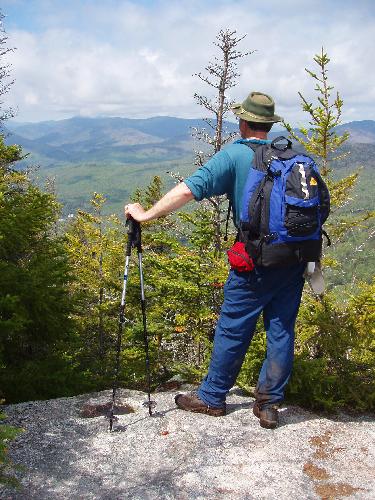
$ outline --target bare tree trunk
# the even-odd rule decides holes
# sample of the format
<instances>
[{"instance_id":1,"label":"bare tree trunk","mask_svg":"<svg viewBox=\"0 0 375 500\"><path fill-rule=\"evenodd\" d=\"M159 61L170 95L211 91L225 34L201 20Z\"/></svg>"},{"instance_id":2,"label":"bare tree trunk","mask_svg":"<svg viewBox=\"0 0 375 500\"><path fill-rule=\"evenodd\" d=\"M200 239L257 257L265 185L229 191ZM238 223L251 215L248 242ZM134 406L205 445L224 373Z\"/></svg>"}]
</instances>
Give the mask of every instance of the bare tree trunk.
<instances>
[{"instance_id":1,"label":"bare tree trunk","mask_svg":"<svg viewBox=\"0 0 375 500\"><path fill-rule=\"evenodd\" d=\"M214 148L216 153L221 149L222 145L223 122L224 108L226 84L228 72L229 58L229 46L225 45L223 52L223 72L220 79L219 92L218 102L217 119L216 131L215 138L215 144Z\"/></svg>"},{"instance_id":2,"label":"bare tree trunk","mask_svg":"<svg viewBox=\"0 0 375 500\"><path fill-rule=\"evenodd\" d=\"M216 98L211 98L198 94L194 95L199 105L204 107L215 118L206 118L205 121L214 135L211 135L203 129L193 128L193 137L211 146L212 151L208 153L200 151L196 151L196 164L202 166L209 157L221 150L222 146L233 138L233 133L224 135L224 119L226 114L229 110L232 102L228 100L226 93L228 90L236 85L236 80L239 75L237 72L237 64L236 60L245 57L253 52L249 52L243 53L236 48L244 37L237 37L236 31L224 30L220 30L214 43L221 51L221 59L215 57L214 62L209 62L205 69L207 74L198 73L197 76L217 92ZM223 250L222 237L222 224L225 219L223 211L223 197L214 197L209 200L212 206L212 221L214 225L214 231L215 247L218 257Z\"/></svg>"}]
</instances>

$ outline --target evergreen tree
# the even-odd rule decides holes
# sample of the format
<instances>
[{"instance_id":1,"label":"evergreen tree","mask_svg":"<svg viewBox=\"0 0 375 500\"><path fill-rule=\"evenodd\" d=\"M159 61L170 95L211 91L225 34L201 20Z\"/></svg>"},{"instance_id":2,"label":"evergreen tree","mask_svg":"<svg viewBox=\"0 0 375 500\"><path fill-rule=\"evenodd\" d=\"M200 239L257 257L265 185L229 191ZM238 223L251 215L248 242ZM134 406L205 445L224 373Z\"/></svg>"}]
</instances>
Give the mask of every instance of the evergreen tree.
<instances>
[{"instance_id":1,"label":"evergreen tree","mask_svg":"<svg viewBox=\"0 0 375 500\"><path fill-rule=\"evenodd\" d=\"M70 332L70 322L69 318L70 306L68 290L69 276L67 261L61 238L55 235L52 230L59 215L59 205L51 194L45 193L32 183L26 173L15 170L16 162L23 156L18 146L6 146L0 137L0 357L1 361L0 376L3 395L10 401L57 395L64 385L63 379L57 386L55 376L65 363L58 353L58 346L66 340Z\"/></svg>"},{"instance_id":2,"label":"evergreen tree","mask_svg":"<svg viewBox=\"0 0 375 500\"><path fill-rule=\"evenodd\" d=\"M355 171L342 179L337 179L335 172L335 167L348 153L341 153L340 148L349 138L347 131L340 135L335 128L341 123L343 100L338 92L333 96L334 87L328 83L328 65L331 61L322 47L321 53L314 56L314 61L318 67L317 72L305 68L308 75L315 81L316 102L312 103L299 92L302 109L309 115L309 127L302 127L296 133L290 124L283 122L292 139L293 139L303 146L305 150L316 158L320 167L321 174L325 179L331 192L331 216L326 224L327 230L332 237L333 247L336 242L341 243L344 236L374 215L370 213L364 213L354 216L343 213L341 209L351 201L350 195L358 179L359 170ZM339 264L331 259L326 259L327 264L335 265Z\"/></svg>"},{"instance_id":3,"label":"evergreen tree","mask_svg":"<svg viewBox=\"0 0 375 500\"><path fill-rule=\"evenodd\" d=\"M77 340L74 356L80 371L85 372L92 386L98 389L107 386L113 371L112 349L114 336L117 331L117 317L120 294L120 271L123 259L124 239L124 227L116 216L103 216L102 209L106 198L95 192L91 202L92 212L87 212L79 209L67 228L65 239L70 265L75 278L71 286L71 293L74 298L75 308L72 317L75 324Z\"/></svg>"},{"instance_id":4,"label":"evergreen tree","mask_svg":"<svg viewBox=\"0 0 375 500\"><path fill-rule=\"evenodd\" d=\"M172 360L172 364L168 361L170 367L198 380L209 357L214 330L223 296L222 290L228 267L223 252L223 233L222 228L226 213L224 207L225 197L213 197L200 203L199 207L187 212L179 212L178 217L179 222L172 222L174 218L167 218L169 227L163 226L164 234L150 235L150 242L167 238L167 250L158 254L157 263L160 273L165 279L159 277L155 291L159 296L159 307L165 309L169 327L165 332L159 353L168 354ZM195 164L200 167L236 135L225 130L224 119L232 103L227 92L235 86L238 75L237 65L238 60L250 54L239 51L238 47L244 36L238 37L236 31L220 30L214 43L220 54L207 64L205 72L195 75L213 91L211 97L195 93L194 97L209 115L205 120L207 128L193 128L193 137L203 145L200 150L195 151Z\"/></svg>"},{"instance_id":5,"label":"evergreen tree","mask_svg":"<svg viewBox=\"0 0 375 500\"><path fill-rule=\"evenodd\" d=\"M288 389L290 396L308 406L334 410L341 406L362 409L374 409L375 378L373 353L375 338L375 331L369 326L368 318L373 316L373 301L369 298L373 285L360 284L358 296L348 287L345 293L347 300L342 300L343 290L339 294L333 289L320 298L305 290L299 316L297 321L296 360L292 379ZM305 69L316 84L317 103L311 103L299 92L303 109L309 116L309 128L302 128L296 133L289 124L285 125L291 136L317 159L331 192L332 214L326 225L334 244L341 244L343 237L355 228L360 228L364 221L370 219L373 214L363 213L354 217L340 210L350 202L350 195L359 175L358 171L338 180L334 175L336 166L344 157L338 149L349 139L347 132L341 135L337 134L335 127L340 124L342 111L343 101L338 92L332 99L333 87L329 84L327 70L330 60L322 48L321 53L315 56L314 60L318 67L318 73ZM326 252L323 262L332 268L332 273L337 272L338 263L331 252Z\"/></svg>"}]
</instances>

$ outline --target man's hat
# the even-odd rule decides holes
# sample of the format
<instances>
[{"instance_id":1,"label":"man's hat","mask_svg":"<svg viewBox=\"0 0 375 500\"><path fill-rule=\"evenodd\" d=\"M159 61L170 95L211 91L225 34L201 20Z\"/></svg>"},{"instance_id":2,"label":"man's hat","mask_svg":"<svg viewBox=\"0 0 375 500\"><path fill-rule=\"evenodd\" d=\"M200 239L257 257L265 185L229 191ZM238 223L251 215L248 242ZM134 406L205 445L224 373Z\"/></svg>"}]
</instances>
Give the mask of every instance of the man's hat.
<instances>
[{"instance_id":1,"label":"man's hat","mask_svg":"<svg viewBox=\"0 0 375 500\"><path fill-rule=\"evenodd\" d=\"M268 95L258 92L251 92L245 100L241 103L237 103L231 106L232 111L240 118L246 121L264 123L274 123L282 121L283 118L274 114L275 104L273 99Z\"/></svg>"}]
</instances>

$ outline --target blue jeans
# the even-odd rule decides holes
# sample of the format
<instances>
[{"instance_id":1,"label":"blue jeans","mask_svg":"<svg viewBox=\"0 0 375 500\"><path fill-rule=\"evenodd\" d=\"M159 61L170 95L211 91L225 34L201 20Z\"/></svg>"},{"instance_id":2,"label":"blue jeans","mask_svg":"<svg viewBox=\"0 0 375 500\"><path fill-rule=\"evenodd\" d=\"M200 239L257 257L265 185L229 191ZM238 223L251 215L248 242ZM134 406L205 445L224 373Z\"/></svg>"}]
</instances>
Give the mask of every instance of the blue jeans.
<instances>
[{"instance_id":1,"label":"blue jeans","mask_svg":"<svg viewBox=\"0 0 375 500\"><path fill-rule=\"evenodd\" d=\"M224 300L216 330L212 355L208 373L198 389L198 395L207 405L219 407L223 406L228 391L234 385L255 330L258 317L262 311L264 324L267 335L267 353L260 372L256 392L257 401L265 406L281 402L284 396L284 391L291 373L294 354L294 326L300 303L304 283L303 274L306 265L302 264L297 266L285 268L271 268L257 267L251 272L239 272L231 270L224 288Z\"/></svg>"}]
</instances>

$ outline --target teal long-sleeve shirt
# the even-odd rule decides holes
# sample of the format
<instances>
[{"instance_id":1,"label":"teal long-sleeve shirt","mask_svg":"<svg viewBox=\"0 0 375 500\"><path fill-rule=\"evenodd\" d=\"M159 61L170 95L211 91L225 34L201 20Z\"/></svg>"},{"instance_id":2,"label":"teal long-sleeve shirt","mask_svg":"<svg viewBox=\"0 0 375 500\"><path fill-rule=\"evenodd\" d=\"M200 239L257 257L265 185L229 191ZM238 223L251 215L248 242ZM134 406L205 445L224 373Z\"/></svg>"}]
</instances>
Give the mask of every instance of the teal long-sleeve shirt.
<instances>
[{"instance_id":1,"label":"teal long-sleeve shirt","mask_svg":"<svg viewBox=\"0 0 375 500\"><path fill-rule=\"evenodd\" d=\"M216 153L213 157L189 177L183 181L191 191L197 201L201 201L202 199L225 194L232 203L233 215L234 223L238 226L240 221L243 193L247 177L254 157L254 153L251 147L246 146L246 143L264 144L272 142L267 140L247 139L240 139Z\"/></svg>"}]
</instances>

